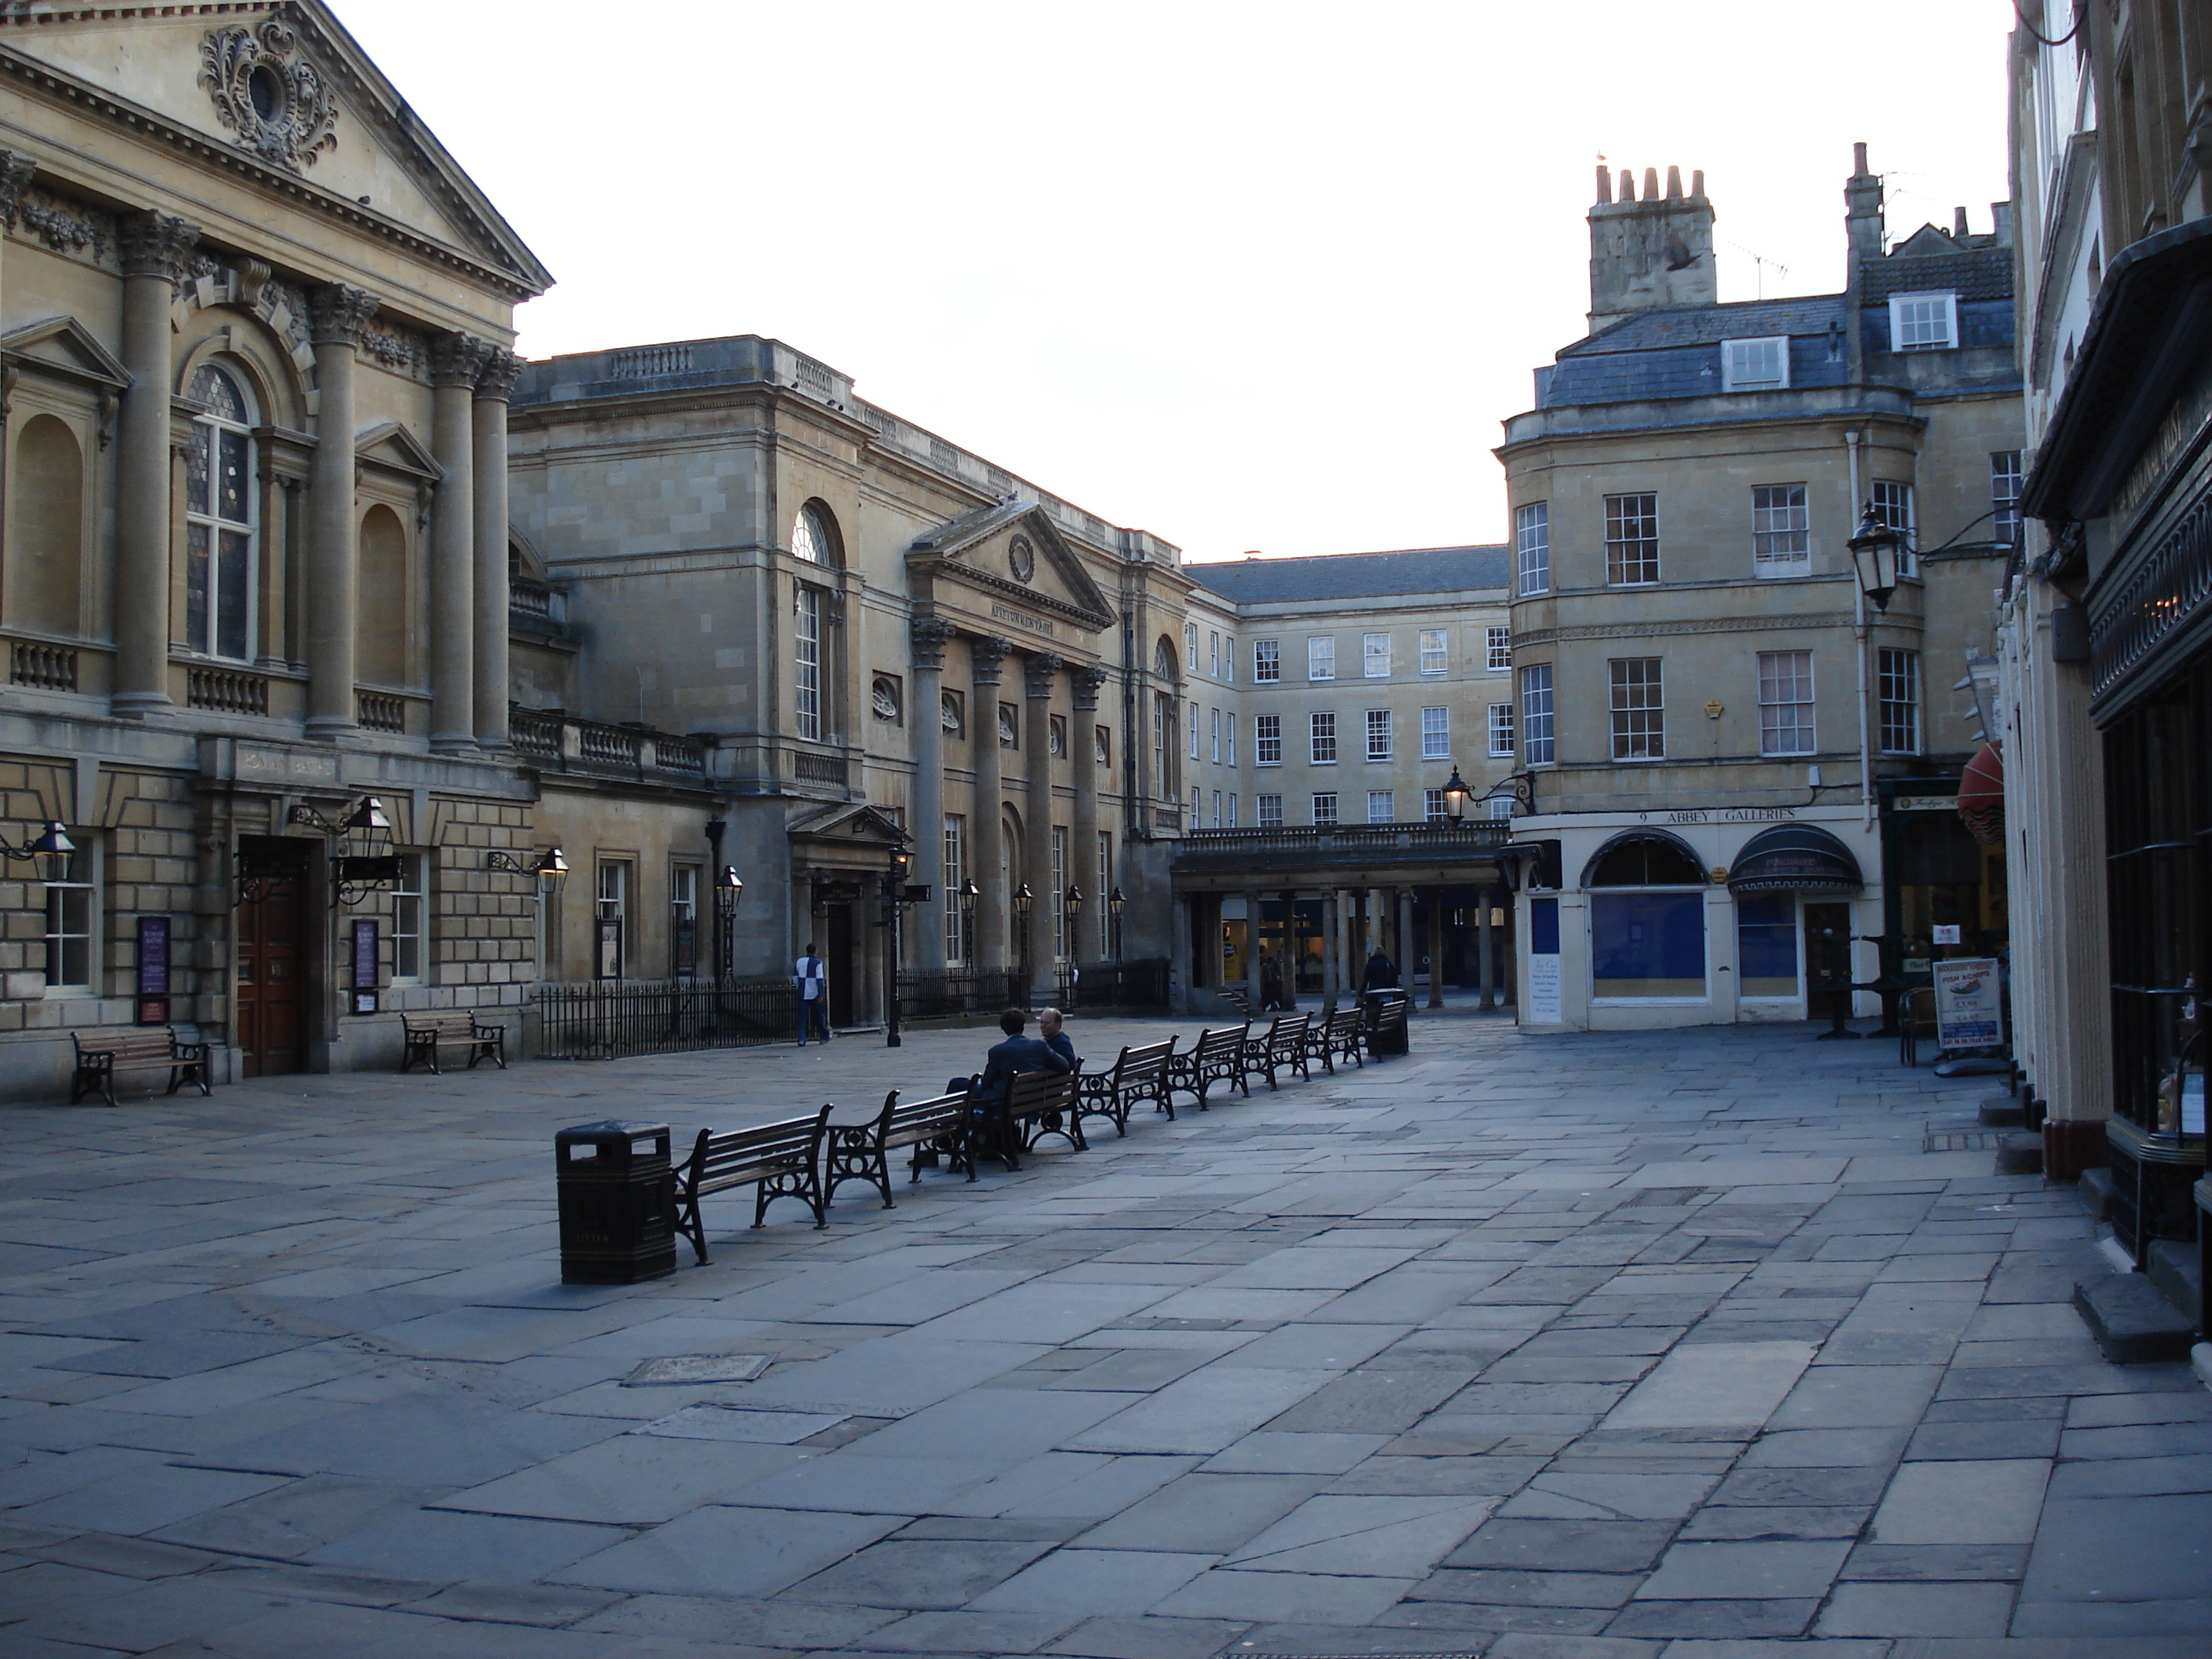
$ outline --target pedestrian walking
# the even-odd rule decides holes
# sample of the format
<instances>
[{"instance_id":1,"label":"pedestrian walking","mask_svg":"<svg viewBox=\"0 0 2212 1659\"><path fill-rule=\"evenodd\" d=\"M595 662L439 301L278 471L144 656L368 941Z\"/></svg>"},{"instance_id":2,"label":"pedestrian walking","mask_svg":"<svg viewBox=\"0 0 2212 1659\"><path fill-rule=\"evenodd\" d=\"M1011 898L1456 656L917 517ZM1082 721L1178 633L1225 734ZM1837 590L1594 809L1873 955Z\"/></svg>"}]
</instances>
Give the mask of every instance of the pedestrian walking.
<instances>
[{"instance_id":1,"label":"pedestrian walking","mask_svg":"<svg viewBox=\"0 0 2212 1659\"><path fill-rule=\"evenodd\" d=\"M830 1038L827 1012L826 965L816 952L816 944L810 940L794 966L793 981L797 996L798 1029L797 1046L805 1047L811 1025L824 1045Z\"/></svg>"}]
</instances>

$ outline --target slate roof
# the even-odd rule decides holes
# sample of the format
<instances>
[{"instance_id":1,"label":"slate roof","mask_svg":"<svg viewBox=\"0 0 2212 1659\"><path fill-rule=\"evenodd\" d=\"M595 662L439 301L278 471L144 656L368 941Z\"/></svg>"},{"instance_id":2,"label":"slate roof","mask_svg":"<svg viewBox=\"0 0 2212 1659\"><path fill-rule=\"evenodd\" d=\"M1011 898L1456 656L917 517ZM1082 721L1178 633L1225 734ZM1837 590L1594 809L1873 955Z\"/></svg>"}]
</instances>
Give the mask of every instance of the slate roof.
<instances>
[{"instance_id":1,"label":"slate roof","mask_svg":"<svg viewBox=\"0 0 2212 1659\"><path fill-rule=\"evenodd\" d=\"M1382 551L1292 558L1261 558L1186 565L1186 573L1207 589L1238 605L1342 600L1504 587L1508 585L1508 550L1503 544Z\"/></svg>"},{"instance_id":2,"label":"slate roof","mask_svg":"<svg viewBox=\"0 0 2212 1659\"><path fill-rule=\"evenodd\" d=\"M2012 250L2005 246L1984 249L1919 255L1894 253L1881 261L1868 261L1863 269L1862 294L1866 304L1885 303L1891 295L1905 292L1952 291L1964 301L2011 300L2013 290Z\"/></svg>"},{"instance_id":3,"label":"slate roof","mask_svg":"<svg viewBox=\"0 0 2212 1659\"><path fill-rule=\"evenodd\" d=\"M1844 296L1832 295L1652 310L1634 314L1571 346L1559 354L1562 357L1715 343L1722 340L1789 336L1825 335L1832 326L1840 326L1844 315Z\"/></svg>"}]
</instances>

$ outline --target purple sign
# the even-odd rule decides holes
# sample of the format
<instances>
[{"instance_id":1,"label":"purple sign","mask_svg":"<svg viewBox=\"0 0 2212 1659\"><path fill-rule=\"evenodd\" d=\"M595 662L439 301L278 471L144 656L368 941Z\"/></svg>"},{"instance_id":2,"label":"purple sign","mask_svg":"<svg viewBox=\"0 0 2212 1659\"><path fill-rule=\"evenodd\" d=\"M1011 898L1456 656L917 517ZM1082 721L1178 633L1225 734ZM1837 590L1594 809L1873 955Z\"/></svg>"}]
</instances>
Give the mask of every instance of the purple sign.
<instances>
[{"instance_id":1,"label":"purple sign","mask_svg":"<svg viewBox=\"0 0 2212 1659\"><path fill-rule=\"evenodd\" d=\"M374 919L357 919L353 922L352 985L356 990L374 990L379 983L379 922Z\"/></svg>"},{"instance_id":2,"label":"purple sign","mask_svg":"<svg viewBox=\"0 0 2212 1659\"><path fill-rule=\"evenodd\" d=\"M171 918L166 915L139 917L137 926L137 994L143 997L166 996L170 990L169 975Z\"/></svg>"}]
</instances>

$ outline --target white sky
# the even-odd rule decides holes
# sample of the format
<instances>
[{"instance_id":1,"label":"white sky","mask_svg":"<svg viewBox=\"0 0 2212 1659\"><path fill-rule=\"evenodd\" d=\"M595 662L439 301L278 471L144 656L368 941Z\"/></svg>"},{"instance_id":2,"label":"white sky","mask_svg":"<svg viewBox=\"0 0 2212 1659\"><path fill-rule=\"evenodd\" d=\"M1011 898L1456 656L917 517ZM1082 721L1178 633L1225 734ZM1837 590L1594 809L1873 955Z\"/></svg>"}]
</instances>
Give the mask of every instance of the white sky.
<instances>
[{"instance_id":1,"label":"white sky","mask_svg":"<svg viewBox=\"0 0 2212 1659\"><path fill-rule=\"evenodd\" d=\"M1044 0L662 0L629 10L575 0L333 0L348 27L560 280L520 313L528 356L744 332L775 336L854 376L860 393L1109 520L1154 531L1197 558L1337 552L1503 539L1499 422L1529 405L1532 369L1583 333L1594 165L1703 168L1715 204L1722 299L1755 298L1762 255L1766 295L1841 289L1843 185L1857 139L1887 179L1893 238L1965 203L1978 232L2005 191L2004 58L2009 0L1718 0L1310 3L1309 0L1117 0L1080 7Z\"/></svg>"}]
</instances>

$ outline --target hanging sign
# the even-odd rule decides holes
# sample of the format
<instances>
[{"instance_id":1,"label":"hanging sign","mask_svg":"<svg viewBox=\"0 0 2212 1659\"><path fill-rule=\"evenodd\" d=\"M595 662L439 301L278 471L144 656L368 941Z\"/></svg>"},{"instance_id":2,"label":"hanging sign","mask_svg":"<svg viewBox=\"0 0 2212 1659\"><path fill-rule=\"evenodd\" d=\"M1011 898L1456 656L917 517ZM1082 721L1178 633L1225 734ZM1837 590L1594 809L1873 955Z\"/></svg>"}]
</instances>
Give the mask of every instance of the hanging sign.
<instances>
[{"instance_id":1,"label":"hanging sign","mask_svg":"<svg viewBox=\"0 0 2212 1659\"><path fill-rule=\"evenodd\" d=\"M170 1020L169 978L171 917L164 915L137 918L137 1023L142 1024L163 1024Z\"/></svg>"},{"instance_id":2,"label":"hanging sign","mask_svg":"<svg viewBox=\"0 0 2212 1659\"><path fill-rule=\"evenodd\" d=\"M378 1011L379 956L379 922L374 918L362 918L353 921L351 964L351 1012L355 1014L373 1014Z\"/></svg>"},{"instance_id":3,"label":"hanging sign","mask_svg":"<svg viewBox=\"0 0 2212 1659\"><path fill-rule=\"evenodd\" d=\"M1939 961L1932 963L1939 1046L1944 1051L2001 1047L2003 1043L1999 965L1996 958L1983 957Z\"/></svg>"}]
</instances>

